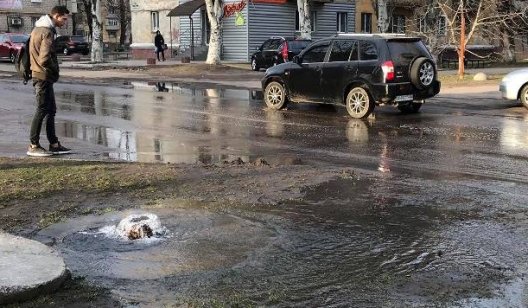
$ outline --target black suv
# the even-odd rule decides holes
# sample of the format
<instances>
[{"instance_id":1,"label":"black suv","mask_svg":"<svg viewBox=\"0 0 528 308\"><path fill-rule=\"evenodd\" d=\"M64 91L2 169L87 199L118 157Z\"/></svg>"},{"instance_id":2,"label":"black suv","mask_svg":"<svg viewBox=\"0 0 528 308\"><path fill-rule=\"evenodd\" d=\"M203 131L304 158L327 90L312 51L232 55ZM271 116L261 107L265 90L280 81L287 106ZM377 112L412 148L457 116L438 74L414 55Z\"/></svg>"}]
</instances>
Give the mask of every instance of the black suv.
<instances>
[{"instance_id":1,"label":"black suv","mask_svg":"<svg viewBox=\"0 0 528 308\"><path fill-rule=\"evenodd\" d=\"M66 35L64 36L60 36L56 38L54 42L55 46L56 53L63 53L64 55L68 55L74 53L81 53L86 56L89 52L89 45L85 40L83 36L78 35L72 36Z\"/></svg>"},{"instance_id":2,"label":"black suv","mask_svg":"<svg viewBox=\"0 0 528 308\"><path fill-rule=\"evenodd\" d=\"M349 114L355 118L363 118L369 115L376 104L394 104L403 112L410 113L418 111L425 99L438 94L440 90L440 83L437 79L437 71L432 56L420 38L400 35L370 34L366 35L356 34L348 34L335 36L312 43L290 62L268 69L262 81L265 102L270 109L282 109L288 101L295 102L312 102L341 105L345 105Z\"/></svg>"},{"instance_id":3,"label":"black suv","mask_svg":"<svg viewBox=\"0 0 528 308\"><path fill-rule=\"evenodd\" d=\"M278 64L287 62L292 60L294 56L299 54L303 49L311 43L311 40L307 40L281 37L272 37L263 43L251 57L251 66L254 71L258 71L262 68L267 68Z\"/></svg>"}]
</instances>

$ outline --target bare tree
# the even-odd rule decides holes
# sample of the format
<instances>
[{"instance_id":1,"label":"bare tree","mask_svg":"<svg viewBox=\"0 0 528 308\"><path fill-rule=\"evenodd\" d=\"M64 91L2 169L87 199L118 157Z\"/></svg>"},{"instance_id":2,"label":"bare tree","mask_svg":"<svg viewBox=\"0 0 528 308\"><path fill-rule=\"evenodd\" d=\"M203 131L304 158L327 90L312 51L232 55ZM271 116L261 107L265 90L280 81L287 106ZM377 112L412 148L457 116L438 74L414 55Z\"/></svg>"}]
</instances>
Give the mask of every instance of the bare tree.
<instances>
[{"instance_id":1,"label":"bare tree","mask_svg":"<svg viewBox=\"0 0 528 308\"><path fill-rule=\"evenodd\" d=\"M388 4L388 0L377 0L376 3L376 11L378 23L378 30L380 33L384 33L388 32L389 26L389 21Z\"/></svg>"},{"instance_id":2,"label":"bare tree","mask_svg":"<svg viewBox=\"0 0 528 308\"><path fill-rule=\"evenodd\" d=\"M205 0L206 8L211 30L209 44L208 52L206 62L208 64L212 64L216 65L221 63L221 46L222 36L223 14L223 0Z\"/></svg>"},{"instance_id":3,"label":"bare tree","mask_svg":"<svg viewBox=\"0 0 528 308\"><path fill-rule=\"evenodd\" d=\"M91 13L93 34L92 35L91 61L91 62L98 63L103 62L103 48L102 25L102 17L101 12L102 0L92 0Z\"/></svg>"},{"instance_id":4,"label":"bare tree","mask_svg":"<svg viewBox=\"0 0 528 308\"><path fill-rule=\"evenodd\" d=\"M90 0L79 0L80 4L81 2L79 13L81 20L82 18L81 23L86 24L88 25L89 31L89 37L92 37L93 32L92 25L92 17L91 13L92 9L92 1Z\"/></svg>"},{"instance_id":5,"label":"bare tree","mask_svg":"<svg viewBox=\"0 0 528 308\"><path fill-rule=\"evenodd\" d=\"M486 38L491 44L493 40L499 40L498 30L502 27L511 27L521 21L525 24L525 19L522 11L515 10L507 11L498 9L505 2L501 0L438 0L438 8L447 19L446 28L449 43L456 46L459 59L459 68L458 75L459 79L464 79L464 59L466 51L466 45L478 34L482 38Z\"/></svg>"},{"instance_id":6,"label":"bare tree","mask_svg":"<svg viewBox=\"0 0 528 308\"><path fill-rule=\"evenodd\" d=\"M109 0L105 4L108 12L113 11L117 17L119 21L120 34L119 43L122 47L126 43L127 39L127 34L129 33L129 29L131 20L130 7L130 0Z\"/></svg>"},{"instance_id":7,"label":"bare tree","mask_svg":"<svg viewBox=\"0 0 528 308\"><path fill-rule=\"evenodd\" d=\"M406 7L415 9L424 6L424 0L374 0L375 9L375 13L377 18L378 28L378 32L383 33L391 32L390 26L392 21L392 17L394 10L398 7Z\"/></svg>"},{"instance_id":8,"label":"bare tree","mask_svg":"<svg viewBox=\"0 0 528 308\"><path fill-rule=\"evenodd\" d=\"M298 10L300 37L303 39L311 39L311 10L309 0L297 0L297 6Z\"/></svg>"}]
</instances>

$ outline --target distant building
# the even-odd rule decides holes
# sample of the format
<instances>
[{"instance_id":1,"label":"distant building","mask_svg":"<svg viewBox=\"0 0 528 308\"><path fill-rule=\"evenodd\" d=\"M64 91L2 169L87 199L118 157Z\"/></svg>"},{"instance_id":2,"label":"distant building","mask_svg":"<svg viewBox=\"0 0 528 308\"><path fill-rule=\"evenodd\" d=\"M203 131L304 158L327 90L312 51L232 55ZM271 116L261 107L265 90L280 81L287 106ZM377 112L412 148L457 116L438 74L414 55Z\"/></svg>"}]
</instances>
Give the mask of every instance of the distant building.
<instances>
[{"instance_id":1,"label":"distant building","mask_svg":"<svg viewBox=\"0 0 528 308\"><path fill-rule=\"evenodd\" d=\"M299 34L299 29L297 13L297 2L293 0L225 0L224 5L222 60L248 61L254 51L263 41L272 36L282 36L293 37ZM153 34L157 26L165 37L165 42L170 45L172 39L173 46L184 46L178 49L187 51L193 46L195 58L203 58L207 51L210 34L210 28L205 8L205 0L193 0L180 2L180 6L176 6L172 1L130 0L136 3L136 8L132 3L133 45L134 50L146 48L145 53L134 51L135 58L146 57L154 51ZM312 9L312 36L314 40L340 33L355 31L355 1L325 0L311 1ZM168 17L169 9L174 17ZM150 23L150 27L144 27Z\"/></svg>"},{"instance_id":2,"label":"distant building","mask_svg":"<svg viewBox=\"0 0 528 308\"><path fill-rule=\"evenodd\" d=\"M0 32L30 33L32 30L36 21L43 15L48 14L55 5L66 5L71 12L76 12L76 2L71 0L70 1L60 0L0 0ZM70 20L65 28L59 30L59 34L72 34L73 28L72 23Z\"/></svg>"},{"instance_id":3,"label":"distant building","mask_svg":"<svg viewBox=\"0 0 528 308\"><path fill-rule=\"evenodd\" d=\"M102 33L105 50L109 50L112 51L125 46L129 45L130 41L130 8L128 0L124 0L122 1L111 1L114 5L109 4L102 6L101 16L102 15L103 26ZM86 9L80 2L76 16L76 35L84 35L91 42L90 29L86 16L87 16ZM121 40L122 31L124 31L124 40L121 44L120 38ZM123 25L125 29L121 30Z\"/></svg>"},{"instance_id":4,"label":"distant building","mask_svg":"<svg viewBox=\"0 0 528 308\"><path fill-rule=\"evenodd\" d=\"M168 0L130 0L131 18L131 29L132 43L130 47L134 58L141 58L154 57L154 40L155 32L159 29L164 37L166 43L170 46L171 37L171 33L176 37L179 27L179 22L176 18L172 18L172 23L167 15L171 9L178 5L178 1ZM173 39L174 43L177 40Z\"/></svg>"}]
</instances>

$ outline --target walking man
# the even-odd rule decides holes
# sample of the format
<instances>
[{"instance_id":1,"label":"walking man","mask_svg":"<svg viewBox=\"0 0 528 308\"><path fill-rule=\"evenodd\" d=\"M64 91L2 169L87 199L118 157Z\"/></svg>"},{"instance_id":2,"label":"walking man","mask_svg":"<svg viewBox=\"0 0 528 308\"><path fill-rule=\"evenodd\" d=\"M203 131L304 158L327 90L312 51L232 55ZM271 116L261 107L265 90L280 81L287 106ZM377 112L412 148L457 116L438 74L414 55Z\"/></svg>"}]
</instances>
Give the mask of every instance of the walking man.
<instances>
[{"instance_id":1,"label":"walking man","mask_svg":"<svg viewBox=\"0 0 528 308\"><path fill-rule=\"evenodd\" d=\"M70 153L71 150L61 145L55 133L55 121L56 105L53 84L59 80L59 67L56 53L54 49L54 41L56 34L56 27L62 28L68 20L69 10L64 6L54 6L49 15L44 15L35 23L35 27L31 33L31 37L29 46L30 60L34 86L36 95L37 108L31 124L30 137L31 144L28 148L27 155L32 156L49 156L55 154L63 154ZM46 120L46 133L49 144L49 151L43 148L39 142L41 128L45 118Z\"/></svg>"}]
</instances>

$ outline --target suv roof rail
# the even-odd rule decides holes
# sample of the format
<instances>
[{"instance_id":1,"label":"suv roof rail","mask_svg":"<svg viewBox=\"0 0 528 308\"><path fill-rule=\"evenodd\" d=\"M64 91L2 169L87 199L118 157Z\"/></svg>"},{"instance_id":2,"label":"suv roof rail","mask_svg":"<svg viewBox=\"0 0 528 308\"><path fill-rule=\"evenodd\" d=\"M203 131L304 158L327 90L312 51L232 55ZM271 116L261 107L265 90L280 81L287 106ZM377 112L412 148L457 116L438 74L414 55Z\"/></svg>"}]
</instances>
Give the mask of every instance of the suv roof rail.
<instances>
[{"instance_id":1,"label":"suv roof rail","mask_svg":"<svg viewBox=\"0 0 528 308\"><path fill-rule=\"evenodd\" d=\"M335 37L343 37L350 36L361 37L365 37L382 38L407 37L409 37L404 34L398 33L373 33L375 34L369 33L339 33L334 36Z\"/></svg>"}]
</instances>

